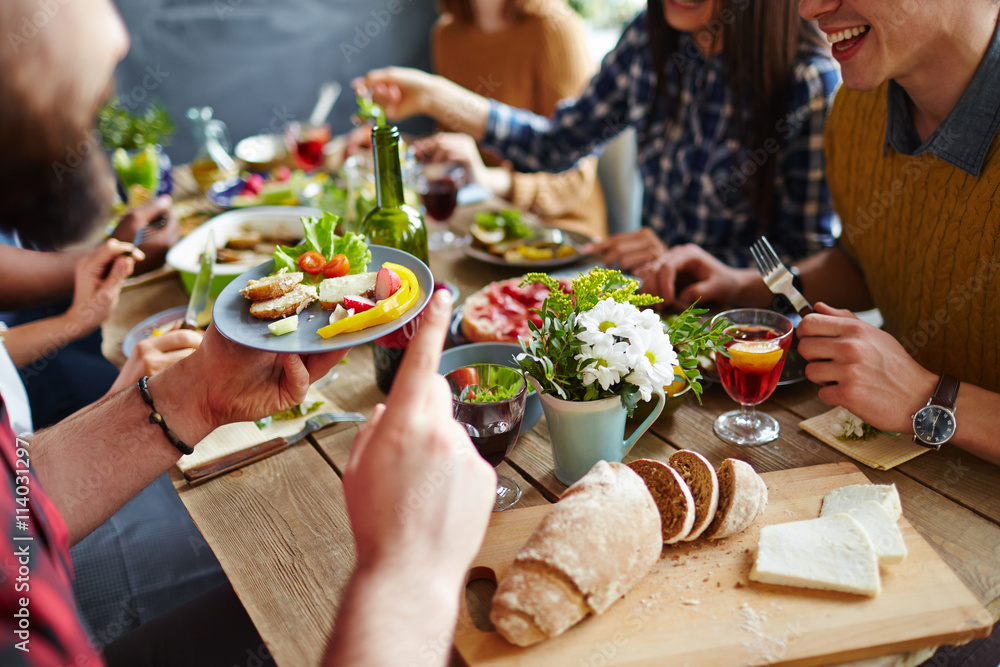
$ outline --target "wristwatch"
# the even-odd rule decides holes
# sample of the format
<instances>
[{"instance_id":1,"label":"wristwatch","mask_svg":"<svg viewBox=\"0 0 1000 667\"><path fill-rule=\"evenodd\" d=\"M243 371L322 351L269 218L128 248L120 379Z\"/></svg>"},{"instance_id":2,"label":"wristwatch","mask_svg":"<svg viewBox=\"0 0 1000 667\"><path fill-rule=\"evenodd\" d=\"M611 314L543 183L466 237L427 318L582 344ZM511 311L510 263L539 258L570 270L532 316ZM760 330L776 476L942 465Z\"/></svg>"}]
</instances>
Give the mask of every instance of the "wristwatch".
<instances>
[{"instance_id":1,"label":"wristwatch","mask_svg":"<svg viewBox=\"0 0 1000 667\"><path fill-rule=\"evenodd\" d=\"M936 450L950 440L956 431L955 405L960 385L960 381L952 375L942 374L934 392L927 404L911 416L914 433L913 440L918 444Z\"/></svg>"}]
</instances>

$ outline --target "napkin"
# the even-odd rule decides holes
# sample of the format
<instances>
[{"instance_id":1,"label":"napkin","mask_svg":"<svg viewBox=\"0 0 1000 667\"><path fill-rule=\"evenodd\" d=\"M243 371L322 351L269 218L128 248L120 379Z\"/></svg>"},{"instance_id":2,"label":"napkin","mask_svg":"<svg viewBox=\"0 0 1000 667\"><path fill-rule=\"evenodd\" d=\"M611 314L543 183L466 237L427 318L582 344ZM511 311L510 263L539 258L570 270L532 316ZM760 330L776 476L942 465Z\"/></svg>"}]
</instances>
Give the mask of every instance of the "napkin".
<instances>
[{"instance_id":1,"label":"napkin","mask_svg":"<svg viewBox=\"0 0 1000 667\"><path fill-rule=\"evenodd\" d=\"M835 408L827 412L799 423L800 427L833 448L862 463L878 470L888 470L931 450L915 443L908 437L901 435L891 435L880 433L875 437L866 441L854 440L842 440L837 437L841 432L839 414L842 408Z\"/></svg>"},{"instance_id":2,"label":"napkin","mask_svg":"<svg viewBox=\"0 0 1000 667\"><path fill-rule=\"evenodd\" d=\"M195 446L192 454L181 457L176 466L183 472L278 437L286 437L297 433L303 429L307 420L313 415L328 411L329 403L316 389L310 388L304 401L307 405L317 402L323 403L306 416L288 420L273 420L271 424L262 429L253 422L239 422L225 425L216 429Z\"/></svg>"}]
</instances>

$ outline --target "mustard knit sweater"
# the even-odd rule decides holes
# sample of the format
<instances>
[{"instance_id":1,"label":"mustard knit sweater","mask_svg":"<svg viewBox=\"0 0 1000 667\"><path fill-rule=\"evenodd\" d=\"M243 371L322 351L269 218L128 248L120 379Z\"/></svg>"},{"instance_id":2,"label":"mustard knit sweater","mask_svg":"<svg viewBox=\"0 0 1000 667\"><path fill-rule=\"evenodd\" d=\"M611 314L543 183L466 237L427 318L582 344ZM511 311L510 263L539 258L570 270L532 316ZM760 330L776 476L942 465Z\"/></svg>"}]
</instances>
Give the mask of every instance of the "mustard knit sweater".
<instances>
[{"instance_id":1,"label":"mustard knit sweater","mask_svg":"<svg viewBox=\"0 0 1000 667\"><path fill-rule=\"evenodd\" d=\"M891 146L883 156L886 128L887 84L867 93L840 88L829 118L825 138L828 179L835 207L843 223L842 241L847 251L857 259L874 299L885 320L884 328L895 336L921 365L935 373L949 372L965 381L992 391L1000 391L1000 134L992 141L979 179L932 155L909 156L897 153Z\"/></svg>"},{"instance_id":2,"label":"mustard knit sweater","mask_svg":"<svg viewBox=\"0 0 1000 667\"><path fill-rule=\"evenodd\" d=\"M506 104L549 116L559 100L579 94L594 72L594 65L584 45L582 22L562 0L544 0L532 4L532 13L500 32L485 32L472 25L463 23L446 14L439 19L432 34L432 56L434 72L468 89ZM538 215L549 223L601 237L607 237L606 205L596 174L596 158L585 158L579 168L558 174L513 172L511 202ZM484 160L489 167L502 164L496 155L484 154Z\"/></svg>"}]
</instances>

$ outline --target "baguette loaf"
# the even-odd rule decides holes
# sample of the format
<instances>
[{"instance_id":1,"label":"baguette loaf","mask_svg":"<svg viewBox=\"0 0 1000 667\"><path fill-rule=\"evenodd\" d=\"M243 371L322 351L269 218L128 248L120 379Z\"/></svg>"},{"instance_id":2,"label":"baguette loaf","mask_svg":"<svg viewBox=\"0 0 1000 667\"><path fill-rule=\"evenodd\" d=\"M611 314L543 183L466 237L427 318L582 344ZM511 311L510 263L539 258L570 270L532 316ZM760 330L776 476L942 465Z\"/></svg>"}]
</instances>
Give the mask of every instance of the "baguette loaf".
<instances>
[{"instance_id":1,"label":"baguette loaf","mask_svg":"<svg viewBox=\"0 0 1000 667\"><path fill-rule=\"evenodd\" d=\"M591 613L601 614L632 588L657 563L662 547L660 515L643 480L625 465L600 461L582 478L566 490L559 501L544 518L518 554L505 577L499 583L493 601L490 617L500 635L513 644L528 646L564 632Z\"/></svg>"}]
</instances>

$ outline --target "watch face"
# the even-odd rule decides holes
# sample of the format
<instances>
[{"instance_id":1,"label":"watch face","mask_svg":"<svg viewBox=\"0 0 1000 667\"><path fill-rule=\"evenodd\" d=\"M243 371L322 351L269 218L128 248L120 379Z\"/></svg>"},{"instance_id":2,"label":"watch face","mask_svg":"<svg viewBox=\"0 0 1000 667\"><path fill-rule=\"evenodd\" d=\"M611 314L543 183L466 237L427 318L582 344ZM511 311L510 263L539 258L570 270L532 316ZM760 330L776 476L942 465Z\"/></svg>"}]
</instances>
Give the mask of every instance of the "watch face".
<instances>
[{"instance_id":1,"label":"watch face","mask_svg":"<svg viewBox=\"0 0 1000 667\"><path fill-rule=\"evenodd\" d=\"M954 414L949 410L941 406L931 405L921 409L913 416L913 423L914 433L924 442L931 445L938 445L942 444L951 438L955 431L956 425Z\"/></svg>"}]
</instances>

